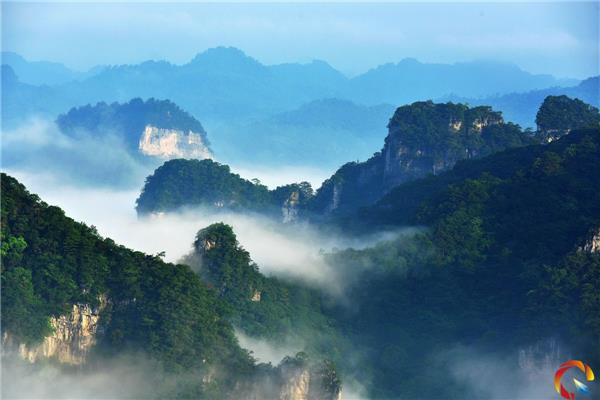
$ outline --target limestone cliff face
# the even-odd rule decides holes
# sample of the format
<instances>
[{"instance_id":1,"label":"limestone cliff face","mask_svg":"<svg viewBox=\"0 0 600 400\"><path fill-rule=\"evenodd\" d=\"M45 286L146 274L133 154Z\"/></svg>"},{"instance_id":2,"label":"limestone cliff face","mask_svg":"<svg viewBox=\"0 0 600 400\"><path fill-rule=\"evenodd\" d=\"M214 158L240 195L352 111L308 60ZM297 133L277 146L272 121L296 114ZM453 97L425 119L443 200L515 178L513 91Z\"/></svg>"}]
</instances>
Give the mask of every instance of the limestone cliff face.
<instances>
[{"instance_id":1,"label":"limestone cliff face","mask_svg":"<svg viewBox=\"0 0 600 400\"><path fill-rule=\"evenodd\" d=\"M460 160L477 157L507 148L502 143L518 144L520 135L523 143L528 141L520 131L515 134L514 126L504 123L501 113L493 111L490 107L478 107L470 108L465 105L452 103L438 104L429 101L414 103L397 109L390 121L383 149L368 160L360 163L349 163L343 166L321 186L309 208L318 215L343 214L374 203L396 186L431 174L435 175L451 168ZM504 141L504 136L511 139ZM495 131L490 135L489 130Z\"/></svg>"},{"instance_id":2,"label":"limestone cliff face","mask_svg":"<svg viewBox=\"0 0 600 400\"><path fill-rule=\"evenodd\" d=\"M313 366L312 368L305 366L306 367L287 368L282 366L282 382L278 396L278 400L339 400L342 398L341 387L337 382L329 382L326 375L323 371Z\"/></svg>"},{"instance_id":3,"label":"limestone cliff face","mask_svg":"<svg viewBox=\"0 0 600 400\"><path fill-rule=\"evenodd\" d=\"M423 134L419 133L415 144L414 126L405 127L404 123L390 124L390 130L383 149L383 187L386 191L404 182L420 178L429 174L435 175L452 167L460 159L477 157L479 153L475 147L465 143L458 150L450 147L441 148L440 143L430 142L426 140L422 140L418 137L427 134L425 126ZM440 142L446 140L445 134L469 136L481 135L482 131L488 126L501 124L504 122L500 114L490 111L474 109L478 111L476 117L467 115L460 117L458 112L450 117L446 126L440 124L437 134Z\"/></svg>"},{"instance_id":4,"label":"limestone cliff face","mask_svg":"<svg viewBox=\"0 0 600 400\"><path fill-rule=\"evenodd\" d=\"M306 204L309 202L313 195L313 190L311 186L308 182L302 182L280 186L270 192L271 200L274 206L279 208L281 213L281 219L283 223L293 223L298 221L301 217Z\"/></svg>"},{"instance_id":5,"label":"limestone cliff face","mask_svg":"<svg viewBox=\"0 0 600 400\"><path fill-rule=\"evenodd\" d=\"M146 125L139 141L139 149L141 153L145 155L159 157L164 159L179 158L186 158L201 159L212 158L212 154L208 147L204 142L202 134L191 131L184 132L183 130L159 128L151 125Z\"/></svg>"},{"instance_id":6,"label":"limestone cliff face","mask_svg":"<svg viewBox=\"0 0 600 400\"><path fill-rule=\"evenodd\" d=\"M310 384L310 372L306 369L300 369L288 375L281 388L279 395L279 400L308 400Z\"/></svg>"},{"instance_id":7,"label":"limestone cliff face","mask_svg":"<svg viewBox=\"0 0 600 400\"><path fill-rule=\"evenodd\" d=\"M585 252L592 253L596 253L600 252L600 229L598 229L587 242L583 245L582 250Z\"/></svg>"},{"instance_id":8,"label":"limestone cliff face","mask_svg":"<svg viewBox=\"0 0 600 400\"><path fill-rule=\"evenodd\" d=\"M18 353L23 359L33 363L42 359L56 359L59 363L78 365L85 363L87 355L96 343L99 324L100 314L106 303L105 299L101 298L100 305L94 308L87 304L73 304L70 314L51 317L50 323L54 332L49 336L45 337L42 343L33 346L29 346L23 343L16 344ZM9 333L5 333L3 340L3 344L10 347L15 345Z\"/></svg>"},{"instance_id":9,"label":"limestone cliff face","mask_svg":"<svg viewBox=\"0 0 600 400\"><path fill-rule=\"evenodd\" d=\"M300 195L299 191L292 191L289 196L284 202L281 209L282 215L282 219L283 223L295 222L298 218L300 199Z\"/></svg>"}]
</instances>

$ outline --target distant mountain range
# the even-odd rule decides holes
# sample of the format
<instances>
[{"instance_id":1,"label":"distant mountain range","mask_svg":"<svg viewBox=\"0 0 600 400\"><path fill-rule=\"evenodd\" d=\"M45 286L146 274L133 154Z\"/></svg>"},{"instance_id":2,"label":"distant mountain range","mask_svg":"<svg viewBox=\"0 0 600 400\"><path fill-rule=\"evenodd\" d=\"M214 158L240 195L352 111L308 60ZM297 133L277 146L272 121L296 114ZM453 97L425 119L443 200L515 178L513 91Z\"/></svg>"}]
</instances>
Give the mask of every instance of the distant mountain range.
<instances>
[{"instance_id":1,"label":"distant mountain range","mask_svg":"<svg viewBox=\"0 0 600 400\"><path fill-rule=\"evenodd\" d=\"M168 99L191 114L207 128L217 159L227 163L295 164L333 167L349 159L366 159L376 151L385 133L389 116L397 106L423 100L466 102L472 105L487 104L502 112L507 120L530 127L544 96L564 94L579 98L593 105L598 105L598 76L582 82L528 73L514 65L489 61L479 61L449 64L430 64L408 59L379 66L351 79L323 61L315 61L305 64L293 63L265 65L236 48L217 47L204 51L185 64L177 65L164 61L147 61L136 65L101 66L84 73L72 71L60 64L43 62L30 62L13 53L3 53L2 80L2 129L13 129L35 115L52 120L73 107L100 102L128 102L135 97Z\"/></svg>"},{"instance_id":2,"label":"distant mountain range","mask_svg":"<svg viewBox=\"0 0 600 400\"><path fill-rule=\"evenodd\" d=\"M498 96L494 96L482 98L470 98L458 96L448 96L443 98L443 100L458 102L464 102L474 105L490 105L497 109L502 110L505 117L509 120L519 124L524 127L535 127L535 114L546 97L552 95L552 96L565 95L573 98L577 98L596 107L600 107L600 77L596 76L587 79L575 86L569 87L552 87L544 89L534 90L522 93L512 93Z\"/></svg>"},{"instance_id":3,"label":"distant mountain range","mask_svg":"<svg viewBox=\"0 0 600 400\"><path fill-rule=\"evenodd\" d=\"M31 61L27 60L18 54L13 52L1 52L1 64L10 66L22 82L33 85L57 85L76 80L80 80L91 77L101 71L105 67L101 66L97 66L85 72L77 71L71 69L60 63L44 61Z\"/></svg>"},{"instance_id":4,"label":"distant mountain range","mask_svg":"<svg viewBox=\"0 0 600 400\"><path fill-rule=\"evenodd\" d=\"M344 98L366 105L389 103L396 105L453 94L469 97L479 97L575 84L576 80L560 80L548 75L533 75L514 65L494 62L474 62L450 64L426 64L408 58L398 63L382 65L354 78L348 78L325 62L317 60L307 64L292 63L276 65L265 65L235 48L218 47L201 52L187 64L176 65L163 61L147 61L139 64L104 67L87 76L75 73L60 64L28 62L13 54L5 57L3 63L11 67L21 83L53 85L55 114L76 105L100 101L127 101L134 97L169 98L189 110L200 119L262 117L289 110L316 99L332 97ZM15 91L7 91L7 96L15 97ZM77 99L77 104L72 103L73 98Z\"/></svg>"},{"instance_id":5,"label":"distant mountain range","mask_svg":"<svg viewBox=\"0 0 600 400\"><path fill-rule=\"evenodd\" d=\"M242 161L248 163L299 165L315 163L322 167L335 168L349 159L366 159L379 149L382 140L385 136L387 124L396 107L389 104L366 106L349 101L336 98L311 101L292 110L276 114L257 121L237 124L207 124L214 150L220 160Z\"/></svg>"}]
</instances>

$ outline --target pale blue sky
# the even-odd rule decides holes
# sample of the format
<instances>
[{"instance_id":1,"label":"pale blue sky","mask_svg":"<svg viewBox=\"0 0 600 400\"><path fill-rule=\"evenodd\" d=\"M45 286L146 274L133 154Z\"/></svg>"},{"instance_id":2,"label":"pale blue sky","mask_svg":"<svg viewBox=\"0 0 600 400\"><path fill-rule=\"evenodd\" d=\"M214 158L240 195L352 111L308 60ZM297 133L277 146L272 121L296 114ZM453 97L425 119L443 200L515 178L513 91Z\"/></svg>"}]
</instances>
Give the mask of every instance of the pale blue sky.
<instances>
[{"instance_id":1,"label":"pale blue sky","mask_svg":"<svg viewBox=\"0 0 600 400\"><path fill-rule=\"evenodd\" d=\"M315 3L293 4L289 3L253 4L182 3L176 4L152 3L20 3L2 2L2 50L15 51L32 60L42 59L62 62L75 69L86 69L97 64L135 63L148 59L165 59L175 63L185 63L197 53L218 45L235 46L266 64L323 59L349 75L357 74L381 63L398 61L406 57L413 57L422 61L447 63L480 59L491 59L512 62L531 72L552 74L562 77L584 78L599 73L599 8L597 1L585 3L566 2L495 3L455 2L433 3Z\"/></svg>"}]
</instances>

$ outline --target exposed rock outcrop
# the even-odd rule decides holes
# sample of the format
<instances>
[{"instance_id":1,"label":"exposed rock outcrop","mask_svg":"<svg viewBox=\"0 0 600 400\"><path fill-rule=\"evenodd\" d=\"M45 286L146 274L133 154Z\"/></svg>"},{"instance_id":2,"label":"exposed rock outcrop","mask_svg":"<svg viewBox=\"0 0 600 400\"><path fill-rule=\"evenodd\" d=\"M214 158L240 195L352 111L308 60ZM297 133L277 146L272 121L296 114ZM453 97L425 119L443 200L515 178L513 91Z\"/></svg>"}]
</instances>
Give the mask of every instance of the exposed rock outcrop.
<instances>
[{"instance_id":1,"label":"exposed rock outcrop","mask_svg":"<svg viewBox=\"0 0 600 400\"><path fill-rule=\"evenodd\" d=\"M526 144L532 141L514 125L504 123L501 113L493 111L490 107L478 107L470 108L465 105L452 103L438 104L429 101L416 103L398 108L388 124L389 131L382 151L374 154L370 159L362 163L354 162L342 166L331 178L324 183L308 207L318 215L341 214L352 211L375 202L397 185L432 174L436 175L453 167L458 160L483 156L510 146Z\"/></svg>"},{"instance_id":2,"label":"exposed rock outcrop","mask_svg":"<svg viewBox=\"0 0 600 400\"><path fill-rule=\"evenodd\" d=\"M299 203L300 193L297 191L292 191L290 195L284 202L281 209L282 213L282 217L283 223L288 223L297 221L299 210Z\"/></svg>"},{"instance_id":3,"label":"exposed rock outcrop","mask_svg":"<svg viewBox=\"0 0 600 400\"><path fill-rule=\"evenodd\" d=\"M139 140L139 149L142 154L146 155L159 157L164 159L177 158L192 158L201 159L212 158L212 153L204 142L202 134L191 131L184 132L183 130L158 128L147 124Z\"/></svg>"},{"instance_id":4,"label":"exposed rock outcrop","mask_svg":"<svg viewBox=\"0 0 600 400\"><path fill-rule=\"evenodd\" d=\"M585 252L592 253L596 253L600 252L600 229L598 229L585 243L581 249Z\"/></svg>"},{"instance_id":5,"label":"exposed rock outcrop","mask_svg":"<svg viewBox=\"0 0 600 400\"><path fill-rule=\"evenodd\" d=\"M298 358L292 359L284 360L278 368L280 373L281 384L278 396L278 400L337 400L341 399L341 385L336 373L327 362L310 365L306 362L298 362Z\"/></svg>"},{"instance_id":6,"label":"exposed rock outcrop","mask_svg":"<svg viewBox=\"0 0 600 400\"><path fill-rule=\"evenodd\" d=\"M249 380L238 382L234 390L234 397L256 400L268 399L279 400L342 400L342 385L332 364L326 361L315 363L309 361L305 353L299 353L294 357L285 357L279 365L271 371L254 376Z\"/></svg>"},{"instance_id":7,"label":"exposed rock outcrop","mask_svg":"<svg viewBox=\"0 0 600 400\"><path fill-rule=\"evenodd\" d=\"M58 117L56 123L63 133L76 139L89 136L100 137L109 135L119 138L134 156L156 157L166 159L179 158L200 159L213 158L206 132L201 123L188 113L181 109L175 104L167 100L149 99L145 101L137 98L125 103L113 103L109 104L102 102L96 104L73 108L69 112Z\"/></svg>"},{"instance_id":8,"label":"exposed rock outcrop","mask_svg":"<svg viewBox=\"0 0 600 400\"><path fill-rule=\"evenodd\" d=\"M98 307L92 307L88 304L73 304L70 314L50 317L50 323L54 333L45 337L41 343L33 346L22 343L15 344L13 339L9 333L5 333L2 344L11 347L16 346L19 354L23 359L33 363L42 359L55 359L59 362L64 364L79 365L85 363L87 355L96 343L99 326L100 313L106 304L106 299L102 296Z\"/></svg>"},{"instance_id":9,"label":"exposed rock outcrop","mask_svg":"<svg viewBox=\"0 0 600 400\"><path fill-rule=\"evenodd\" d=\"M431 174L435 175L450 168L459 160L478 156L477 141L463 140L475 135L481 135L484 129L490 126L504 123L501 114L486 107L469 108L461 105L447 104L434 104L430 102L425 102L399 108L388 126L389 130L382 153L384 165L382 181L384 192L401 183ZM457 144L461 148L454 148L454 144L449 145L453 138L448 140L448 133L460 136ZM423 118L418 112L425 113L431 121L415 121L415 118Z\"/></svg>"}]
</instances>

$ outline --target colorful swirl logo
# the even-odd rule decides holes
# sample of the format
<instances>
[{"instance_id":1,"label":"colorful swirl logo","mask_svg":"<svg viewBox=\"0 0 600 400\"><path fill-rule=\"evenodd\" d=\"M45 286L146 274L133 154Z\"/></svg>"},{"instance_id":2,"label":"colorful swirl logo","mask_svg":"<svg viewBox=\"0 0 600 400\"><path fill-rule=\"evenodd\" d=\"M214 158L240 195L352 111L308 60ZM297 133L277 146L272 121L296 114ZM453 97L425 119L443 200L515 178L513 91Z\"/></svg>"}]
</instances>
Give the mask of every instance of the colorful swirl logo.
<instances>
[{"instance_id":1,"label":"colorful swirl logo","mask_svg":"<svg viewBox=\"0 0 600 400\"><path fill-rule=\"evenodd\" d=\"M554 379L554 384L556 392L560 394L564 399L575 400L575 393L569 391L562 385L561 380L564 374L571 368L576 367L584 373L587 381L594 381L594 374L591 368L586 364L578 360L570 360L560 365L555 374ZM573 379L577 394L590 395L590 390L586 385L574 378Z\"/></svg>"}]
</instances>

